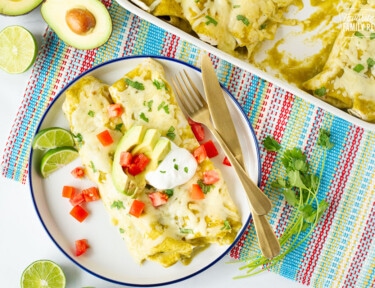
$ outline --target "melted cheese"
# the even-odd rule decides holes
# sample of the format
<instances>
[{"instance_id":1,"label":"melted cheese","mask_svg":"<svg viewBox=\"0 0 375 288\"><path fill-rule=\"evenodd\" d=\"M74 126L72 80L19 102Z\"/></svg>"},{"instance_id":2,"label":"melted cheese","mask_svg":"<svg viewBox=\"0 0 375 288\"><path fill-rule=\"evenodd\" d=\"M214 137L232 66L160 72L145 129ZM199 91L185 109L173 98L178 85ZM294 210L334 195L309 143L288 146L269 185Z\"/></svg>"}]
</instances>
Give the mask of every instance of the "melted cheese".
<instances>
[{"instance_id":1,"label":"melted cheese","mask_svg":"<svg viewBox=\"0 0 375 288\"><path fill-rule=\"evenodd\" d=\"M373 25L375 24L367 21L362 21L363 17L370 19L375 19L375 5L361 5L357 1L347 18L339 35L336 40L329 57L321 73L304 83L304 87L309 91L326 101L340 108L348 109L349 112L367 121L375 121L375 76L374 72L375 64L375 31ZM324 96L320 93L325 90ZM370 31L365 27L371 27Z\"/></svg>"}]
</instances>

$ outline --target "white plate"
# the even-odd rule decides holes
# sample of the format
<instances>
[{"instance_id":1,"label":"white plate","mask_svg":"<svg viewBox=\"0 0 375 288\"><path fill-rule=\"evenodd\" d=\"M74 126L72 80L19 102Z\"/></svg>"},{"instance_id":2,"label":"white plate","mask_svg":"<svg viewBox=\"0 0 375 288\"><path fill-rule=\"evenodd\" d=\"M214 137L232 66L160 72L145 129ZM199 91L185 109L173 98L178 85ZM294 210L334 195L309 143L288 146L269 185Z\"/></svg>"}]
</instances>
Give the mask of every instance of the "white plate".
<instances>
[{"instance_id":1,"label":"white plate","mask_svg":"<svg viewBox=\"0 0 375 288\"><path fill-rule=\"evenodd\" d=\"M78 180L71 176L70 171L81 163L77 160L44 179L39 175L38 170L41 155L41 151L31 151L29 181L35 207L42 224L53 241L63 253L81 268L96 276L114 283L126 285L149 286L163 285L183 280L203 271L221 259L233 246L227 246L211 245L208 249L197 255L189 265L185 266L179 263L169 268L164 268L155 263L148 262L142 265L136 264L130 255L116 228L111 224L109 216L100 201L89 203L88 208L91 215L81 224L68 214L72 207L68 200L61 196L62 187L67 184L83 188L92 185L88 180ZM65 88L53 101L40 122L38 129L54 126L69 128L68 123L63 114L61 107L65 98L64 91L82 76L90 74L109 84L111 84L144 60L146 56L135 56L110 61L93 68L76 79ZM260 160L257 140L251 126L236 100L226 91L229 103L229 108L237 129L247 167L253 180L259 183L260 175ZM225 178L231 190L231 194L240 211L243 226L237 238L242 234L250 219L250 210L246 196L232 168L222 164L223 154L220 150L220 155L213 159L216 166L222 169ZM200 71L188 64L175 60L162 57L153 57L163 64L169 81L172 75L185 68L203 93ZM90 247L86 254L79 257L74 256L74 241L83 238L88 239Z\"/></svg>"},{"instance_id":2,"label":"white plate","mask_svg":"<svg viewBox=\"0 0 375 288\"><path fill-rule=\"evenodd\" d=\"M349 122L369 130L375 130L375 124L367 122L353 116L346 112L335 107L300 89L294 85L273 76L271 74L261 70L248 62L239 59L214 47L158 18L143 10L138 7L129 0L116 0L122 7L136 15L161 28L176 35L200 48L217 56L272 83L300 97L306 101L311 103ZM289 55L294 55L303 57L305 53L309 55L318 53L321 49L319 45L314 46L314 44L305 46L301 46L302 42L301 39L294 39L294 26L281 26L278 30L275 39L284 38L288 37L292 40L287 47L284 47ZM315 8L310 6L310 1L303 1L304 7L302 11L296 17L305 17L315 11ZM312 36L308 32L305 39L308 39ZM313 41L306 41L310 43Z\"/></svg>"}]
</instances>

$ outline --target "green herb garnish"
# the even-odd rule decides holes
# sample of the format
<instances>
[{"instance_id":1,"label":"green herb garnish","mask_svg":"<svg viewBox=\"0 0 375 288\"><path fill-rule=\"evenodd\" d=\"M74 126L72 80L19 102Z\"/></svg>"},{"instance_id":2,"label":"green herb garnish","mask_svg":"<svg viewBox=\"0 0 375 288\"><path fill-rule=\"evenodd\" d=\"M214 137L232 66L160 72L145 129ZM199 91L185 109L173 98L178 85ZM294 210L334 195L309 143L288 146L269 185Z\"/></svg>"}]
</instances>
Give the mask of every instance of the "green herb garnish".
<instances>
[{"instance_id":1,"label":"green herb garnish","mask_svg":"<svg viewBox=\"0 0 375 288\"><path fill-rule=\"evenodd\" d=\"M137 81L132 81L131 79L127 78L126 77L125 81L128 85L138 90L144 90L145 88L143 84Z\"/></svg>"},{"instance_id":2,"label":"green herb garnish","mask_svg":"<svg viewBox=\"0 0 375 288\"><path fill-rule=\"evenodd\" d=\"M193 230L191 229L184 228L180 228L180 233L185 234L193 234Z\"/></svg>"},{"instance_id":3,"label":"green herb garnish","mask_svg":"<svg viewBox=\"0 0 375 288\"><path fill-rule=\"evenodd\" d=\"M368 68L371 69L375 64L375 60L374 59L370 57L370 58L367 59Z\"/></svg>"},{"instance_id":4,"label":"green herb garnish","mask_svg":"<svg viewBox=\"0 0 375 288\"><path fill-rule=\"evenodd\" d=\"M320 184L322 177L327 156L327 151L333 147L333 143L329 139L330 133L324 129L320 129L317 143L323 150L323 157L321 170L319 176L314 174L309 171L309 165L303 152L298 148L289 149L285 151L281 160L285 170L285 177L279 177L272 184L273 188L280 189L286 200L289 205L294 208L292 212L286 228L282 233L279 239L281 247L281 253L273 259L268 259L261 254L256 255L247 260L247 264L239 269L247 269L246 274L234 278L242 278L254 275L262 271L261 268L266 267L268 269L274 266L280 261L289 253L294 250L307 240L313 231L321 217L329 205L324 199L319 201L318 195Z\"/></svg>"},{"instance_id":5,"label":"green herb garnish","mask_svg":"<svg viewBox=\"0 0 375 288\"><path fill-rule=\"evenodd\" d=\"M175 129L172 125L168 130L166 134L166 135L169 139L174 140L176 136L175 131Z\"/></svg>"},{"instance_id":6,"label":"green herb garnish","mask_svg":"<svg viewBox=\"0 0 375 288\"><path fill-rule=\"evenodd\" d=\"M144 101L143 105L147 107L148 107L148 111L151 112L152 110L152 108L153 100L148 100L150 101Z\"/></svg>"},{"instance_id":7,"label":"green herb garnish","mask_svg":"<svg viewBox=\"0 0 375 288\"><path fill-rule=\"evenodd\" d=\"M321 97L325 96L326 94L326 89L325 87L321 87L321 88L314 90L314 95Z\"/></svg>"},{"instance_id":8,"label":"green herb garnish","mask_svg":"<svg viewBox=\"0 0 375 288\"><path fill-rule=\"evenodd\" d=\"M231 226L229 221L227 220L225 220L222 228L220 229L223 230L231 230Z\"/></svg>"},{"instance_id":9,"label":"green herb garnish","mask_svg":"<svg viewBox=\"0 0 375 288\"><path fill-rule=\"evenodd\" d=\"M266 150L271 152L275 152L280 150L281 146L274 138L270 136L266 136L266 137L263 142L263 144Z\"/></svg>"},{"instance_id":10,"label":"green herb garnish","mask_svg":"<svg viewBox=\"0 0 375 288\"><path fill-rule=\"evenodd\" d=\"M356 37L363 38L364 36L361 32L357 31L355 32L354 33L354 34Z\"/></svg>"},{"instance_id":11,"label":"green herb garnish","mask_svg":"<svg viewBox=\"0 0 375 288\"><path fill-rule=\"evenodd\" d=\"M207 25L212 24L215 26L217 26L218 23L215 19L208 15L205 16L205 17L208 21L207 20L205 24Z\"/></svg>"},{"instance_id":12,"label":"green herb garnish","mask_svg":"<svg viewBox=\"0 0 375 288\"><path fill-rule=\"evenodd\" d=\"M161 90L163 87L166 91L167 89L167 87L165 83L157 80L155 80L157 79L153 80L153 85L159 90Z\"/></svg>"},{"instance_id":13,"label":"green herb garnish","mask_svg":"<svg viewBox=\"0 0 375 288\"><path fill-rule=\"evenodd\" d=\"M353 69L354 71L359 73L360 72L366 68L361 64L357 64Z\"/></svg>"},{"instance_id":14,"label":"green herb garnish","mask_svg":"<svg viewBox=\"0 0 375 288\"><path fill-rule=\"evenodd\" d=\"M149 122L149 120L146 116L144 112L143 111L140 115L140 117L143 121L148 122Z\"/></svg>"},{"instance_id":15,"label":"green herb garnish","mask_svg":"<svg viewBox=\"0 0 375 288\"><path fill-rule=\"evenodd\" d=\"M89 110L88 114L90 117L94 117L95 116L95 112L91 110Z\"/></svg>"},{"instance_id":16,"label":"green herb garnish","mask_svg":"<svg viewBox=\"0 0 375 288\"><path fill-rule=\"evenodd\" d=\"M236 18L239 22L240 20L244 25L248 26L250 23L248 19L243 15L237 15Z\"/></svg>"},{"instance_id":17,"label":"green herb garnish","mask_svg":"<svg viewBox=\"0 0 375 288\"><path fill-rule=\"evenodd\" d=\"M212 187L214 187L214 185L210 185L204 184L204 183L202 179L199 179L197 182L197 183L200 187L203 193L205 194L209 193Z\"/></svg>"},{"instance_id":18,"label":"green herb garnish","mask_svg":"<svg viewBox=\"0 0 375 288\"><path fill-rule=\"evenodd\" d=\"M121 200L117 200L115 201L111 204L111 208L121 209L125 209L125 207L122 201Z\"/></svg>"}]
</instances>

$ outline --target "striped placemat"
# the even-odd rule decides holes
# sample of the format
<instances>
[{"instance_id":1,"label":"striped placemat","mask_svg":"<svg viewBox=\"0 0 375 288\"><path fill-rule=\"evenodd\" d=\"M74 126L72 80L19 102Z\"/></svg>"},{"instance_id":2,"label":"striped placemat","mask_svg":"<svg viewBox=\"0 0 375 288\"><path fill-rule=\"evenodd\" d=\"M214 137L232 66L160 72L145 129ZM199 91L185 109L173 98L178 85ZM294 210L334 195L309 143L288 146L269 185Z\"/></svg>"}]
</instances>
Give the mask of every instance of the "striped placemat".
<instances>
[{"instance_id":1,"label":"striped placemat","mask_svg":"<svg viewBox=\"0 0 375 288\"><path fill-rule=\"evenodd\" d=\"M320 127L330 131L335 147L329 152L318 197L331 203L319 224L304 243L275 265L271 270L295 281L315 287L375 287L375 281L375 166L375 134L358 127L339 118L264 80L225 61L212 56L221 82L238 100L253 126L260 144L266 136L271 135L281 143L282 150L298 147L304 151L313 171L319 173L322 168L321 158L322 152L317 146L317 137ZM44 35L44 41L38 55L17 116L11 130L2 158L2 176L27 183L28 161L31 142L39 121L50 102L62 88L82 72L104 61L128 55L161 55L179 59L197 66L200 52L198 48L126 11L115 2L108 0L104 1L113 17L114 29L110 40L100 48L86 51L79 50L66 46L48 27ZM269 219L279 235L284 231L291 210L280 193L271 187L271 183L284 172L281 161L282 151L275 153L267 152L261 144L262 176L260 186L271 199L274 207ZM236 260L245 260L258 250L253 224L250 224L247 230L229 254Z\"/></svg>"}]
</instances>

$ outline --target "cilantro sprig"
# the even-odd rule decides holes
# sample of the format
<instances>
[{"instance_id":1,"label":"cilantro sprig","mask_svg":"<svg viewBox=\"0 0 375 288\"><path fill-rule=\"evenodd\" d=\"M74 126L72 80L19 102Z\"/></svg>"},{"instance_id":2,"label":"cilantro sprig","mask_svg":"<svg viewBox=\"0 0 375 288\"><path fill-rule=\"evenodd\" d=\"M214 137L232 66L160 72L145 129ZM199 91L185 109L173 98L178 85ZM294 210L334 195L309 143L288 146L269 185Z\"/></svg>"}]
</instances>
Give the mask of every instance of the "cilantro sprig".
<instances>
[{"instance_id":1,"label":"cilantro sprig","mask_svg":"<svg viewBox=\"0 0 375 288\"><path fill-rule=\"evenodd\" d=\"M268 259L261 254L255 256L248 260L249 263L239 269L247 269L247 274L235 277L240 278L251 276L256 274L262 272L262 267L270 268L275 265L280 261L288 254L305 242L314 230L323 214L329 206L327 200L318 200L318 194L327 156L327 151L334 146L330 139L330 134L327 130L321 129L318 138L317 143L323 151L323 157L321 170L319 176L312 173L306 156L300 148L295 148L284 151L281 161L285 169L285 176L279 177L272 183L272 187L281 191L289 206L293 208L287 227L280 237L279 240L281 248L281 253L273 259Z\"/></svg>"}]
</instances>

